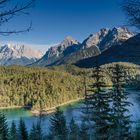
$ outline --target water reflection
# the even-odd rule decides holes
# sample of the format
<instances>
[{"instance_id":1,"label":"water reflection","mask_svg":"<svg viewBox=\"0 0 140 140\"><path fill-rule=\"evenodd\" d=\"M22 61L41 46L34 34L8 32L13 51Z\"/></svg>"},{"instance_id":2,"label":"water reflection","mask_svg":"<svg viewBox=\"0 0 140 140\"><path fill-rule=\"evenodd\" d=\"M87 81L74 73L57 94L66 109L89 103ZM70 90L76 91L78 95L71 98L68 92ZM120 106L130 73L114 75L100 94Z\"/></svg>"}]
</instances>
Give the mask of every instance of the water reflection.
<instances>
[{"instance_id":1,"label":"water reflection","mask_svg":"<svg viewBox=\"0 0 140 140\"><path fill-rule=\"evenodd\" d=\"M21 116L23 118L28 129L30 130L30 127L31 129L33 123L34 123L40 118L36 116L35 116L28 110L26 110L22 108L23 109L12 109L0 110L7 116L8 124L10 125L13 119L17 125ZM129 107L130 113L131 114L132 114L131 120L137 123L140 122L140 91L129 91L129 101L134 105ZM77 102L79 103L76 103L62 107L61 109L63 110L66 117L68 124L72 117L73 117L77 123L80 123L81 119L81 115L82 115L80 107L81 106L81 102ZM49 120L51 116L51 114L48 115L43 117L42 122L42 127L45 133L48 129L50 124L49 125Z\"/></svg>"}]
</instances>

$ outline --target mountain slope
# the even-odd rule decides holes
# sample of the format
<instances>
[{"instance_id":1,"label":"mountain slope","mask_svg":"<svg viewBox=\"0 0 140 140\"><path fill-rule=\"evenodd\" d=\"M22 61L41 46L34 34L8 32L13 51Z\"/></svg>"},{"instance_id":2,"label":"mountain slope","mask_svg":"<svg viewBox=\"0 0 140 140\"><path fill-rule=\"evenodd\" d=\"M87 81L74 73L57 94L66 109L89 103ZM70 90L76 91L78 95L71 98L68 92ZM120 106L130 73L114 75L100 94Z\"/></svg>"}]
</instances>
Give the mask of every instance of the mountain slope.
<instances>
[{"instance_id":1,"label":"mountain slope","mask_svg":"<svg viewBox=\"0 0 140 140\"><path fill-rule=\"evenodd\" d=\"M0 65L26 65L34 62L38 59L42 57L42 52L38 50L32 49L28 47L23 45L7 44L8 45L1 46L0 49Z\"/></svg>"},{"instance_id":2,"label":"mountain slope","mask_svg":"<svg viewBox=\"0 0 140 140\"><path fill-rule=\"evenodd\" d=\"M55 65L55 63L56 63L60 60L67 55L68 55L78 50L79 50L80 44L78 41L69 36L67 37L59 44L50 48L43 57L36 62L31 65L34 66L44 66Z\"/></svg>"},{"instance_id":3,"label":"mountain slope","mask_svg":"<svg viewBox=\"0 0 140 140\"><path fill-rule=\"evenodd\" d=\"M88 58L94 56L96 56L100 54L104 51L111 47L112 45L116 45L121 44L128 39L134 35L133 33L129 32L126 28L120 27L111 29L104 28L102 29L98 32L94 34L92 34L81 43L71 37L67 37L59 44L55 46L50 48L43 57L36 62L30 65L37 66L49 66L65 64L74 63L82 59Z\"/></svg>"},{"instance_id":4,"label":"mountain slope","mask_svg":"<svg viewBox=\"0 0 140 140\"><path fill-rule=\"evenodd\" d=\"M70 64L74 63L82 59L88 58L94 56L96 56L100 54L100 51L98 47L96 46L90 46L92 47L81 49L79 49L79 50L64 57L55 63L55 65Z\"/></svg>"},{"instance_id":5,"label":"mountain slope","mask_svg":"<svg viewBox=\"0 0 140 140\"><path fill-rule=\"evenodd\" d=\"M92 34L86 39L83 42L80 46L80 49L77 51L71 54L64 57L60 60L54 64L52 65L56 65L65 64L74 63L82 59L88 58L91 57L100 55L101 53L111 47L111 46L120 45L131 37L135 35L126 28L122 27L117 27L119 28L114 27L111 31L111 29L104 28L102 29L98 32L94 34Z\"/></svg>"},{"instance_id":6,"label":"mountain slope","mask_svg":"<svg viewBox=\"0 0 140 140\"><path fill-rule=\"evenodd\" d=\"M99 65L101 65L114 62L130 62L136 64L140 64L140 34L137 35L129 39L121 45L113 46L108 49L98 56L94 57L91 57L80 61L76 63L77 66L82 67L94 67L95 65L95 61L98 60Z\"/></svg>"},{"instance_id":7,"label":"mountain slope","mask_svg":"<svg viewBox=\"0 0 140 140\"><path fill-rule=\"evenodd\" d=\"M84 40L82 44L83 48L88 48L94 45L99 47L99 48L101 52L105 50L106 50L112 46L116 45L120 45L121 44L131 37L135 35L126 28L124 27L114 27L113 29L109 29L105 28L102 29L98 32L94 34L91 34L88 38Z\"/></svg>"}]
</instances>

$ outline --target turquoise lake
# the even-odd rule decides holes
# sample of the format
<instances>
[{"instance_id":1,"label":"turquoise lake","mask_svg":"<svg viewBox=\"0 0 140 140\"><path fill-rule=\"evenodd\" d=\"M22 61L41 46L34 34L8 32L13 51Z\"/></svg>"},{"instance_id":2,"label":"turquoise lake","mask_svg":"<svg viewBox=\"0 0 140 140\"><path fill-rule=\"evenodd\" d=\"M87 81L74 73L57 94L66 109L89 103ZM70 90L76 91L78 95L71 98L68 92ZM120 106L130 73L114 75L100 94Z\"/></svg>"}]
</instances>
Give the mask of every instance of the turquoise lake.
<instances>
[{"instance_id":1,"label":"turquoise lake","mask_svg":"<svg viewBox=\"0 0 140 140\"><path fill-rule=\"evenodd\" d=\"M23 118L25 122L27 128L29 129L31 128L33 123L38 122L36 121L40 118L38 116L34 116L30 111L22 108L19 109L2 109L1 112L2 112L6 115L8 124L10 126L12 121L14 120L16 122L17 126L20 119L21 118ZM131 120L135 122L136 123L140 123L140 91L128 91L130 92L128 101L129 99L129 101L134 104L130 107L129 106L130 114L132 114ZM79 125L81 118L82 114L81 112L81 108L80 108L82 104L80 103L82 102L76 102L78 103L74 103L61 107L62 111L63 110L66 117L67 122L69 122L71 119L73 117ZM49 125L49 120L52 114L51 114L44 116L42 120L42 126L43 130L47 132L50 124Z\"/></svg>"}]
</instances>

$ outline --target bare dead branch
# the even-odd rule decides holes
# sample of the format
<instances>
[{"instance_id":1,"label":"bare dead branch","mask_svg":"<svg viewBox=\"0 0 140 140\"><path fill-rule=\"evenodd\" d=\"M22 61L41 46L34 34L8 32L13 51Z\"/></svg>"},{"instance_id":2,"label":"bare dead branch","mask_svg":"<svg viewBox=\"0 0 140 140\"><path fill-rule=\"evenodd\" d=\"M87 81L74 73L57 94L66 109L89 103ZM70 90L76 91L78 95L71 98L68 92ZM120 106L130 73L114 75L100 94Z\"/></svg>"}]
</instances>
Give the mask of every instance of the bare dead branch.
<instances>
[{"instance_id":1,"label":"bare dead branch","mask_svg":"<svg viewBox=\"0 0 140 140\"><path fill-rule=\"evenodd\" d=\"M34 2L36 1L34 0L29 0L29 1L28 3L20 4L14 4L16 5L12 7L14 8L10 8L6 10L6 9L1 12L0 13L0 26L1 26L5 23L7 23L12 19L19 14L24 14L29 15L29 14L26 10L32 7ZM27 28L22 30L14 30L0 31L1 36L2 35L7 35L5 36L12 34L16 34L30 31L32 26L32 24L29 24L31 25ZM11 0L0 0L0 6L3 6Z\"/></svg>"},{"instance_id":2,"label":"bare dead branch","mask_svg":"<svg viewBox=\"0 0 140 140\"><path fill-rule=\"evenodd\" d=\"M5 3L9 1L10 0L0 0L0 5Z\"/></svg>"},{"instance_id":3,"label":"bare dead branch","mask_svg":"<svg viewBox=\"0 0 140 140\"><path fill-rule=\"evenodd\" d=\"M22 30L10 30L4 31L0 31L0 35L7 36L11 35L12 34L16 34L28 32L32 29L32 23L29 24L31 25L27 28Z\"/></svg>"},{"instance_id":4,"label":"bare dead branch","mask_svg":"<svg viewBox=\"0 0 140 140\"><path fill-rule=\"evenodd\" d=\"M133 26L134 26L140 29L140 0L125 0L122 6L122 9L126 15L128 21L128 25Z\"/></svg>"},{"instance_id":5,"label":"bare dead branch","mask_svg":"<svg viewBox=\"0 0 140 140\"><path fill-rule=\"evenodd\" d=\"M16 13L23 12L23 10L25 10L31 7L32 5L35 0L31 0L30 2L25 5L22 6L22 4L20 7L17 5L14 6L14 8L8 10L0 13L0 17L8 16L11 15L15 15Z\"/></svg>"}]
</instances>

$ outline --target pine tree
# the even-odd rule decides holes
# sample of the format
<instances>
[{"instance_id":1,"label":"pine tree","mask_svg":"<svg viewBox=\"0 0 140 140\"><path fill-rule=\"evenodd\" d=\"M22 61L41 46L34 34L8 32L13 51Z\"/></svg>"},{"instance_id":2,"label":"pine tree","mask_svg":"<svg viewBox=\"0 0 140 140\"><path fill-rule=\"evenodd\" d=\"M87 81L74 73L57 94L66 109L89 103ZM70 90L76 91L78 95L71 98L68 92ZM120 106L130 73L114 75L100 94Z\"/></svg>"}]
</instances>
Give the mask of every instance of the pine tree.
<instances>
[{"instance_id":1,"label":"pine tree","mask_svg":"<svg viewBox=\"0 0 140 140\"><path fill-rule=\"evenodd\" d=\"M66 123L65 117L63 113L64 112L59 109L61 108L57 108L56 111L52 117L51 116L50 122L51 126L50 128L51 132L50 133L53 140L67 140L68 133Z\"/></svg>"},{"instance_id":2,"label":"pine tree","mask_svg":"<svg viewBox=\"0 0 140 140\"><path fill-rule=\"evenodd\" d=\"M89 140L89 137L87 131L87 127L84 121L83 121L80 128L79 136L80 140Z\"/></svg>"},{"instance_id":3,"label":"pine tree","mask_svg":"<svg viewBox=\"0 0 140 140\"><path fill-rule=\"evenodd\" d=\"M34 123L33 123L30 133L30 137L29 135L30 140L37 140L36 137L36 127Z\"/></svg>"},{"instance_id":4,"label":"pine tree","mask_svg":"<svg viewBox=\"0 0 140 140\"><path fill-rule=\"evenodd\" d=\"M140 138L140 124L136 124L135 129L134 127L133 138L135 140L139 140Z\"/></svg>"},{"instance_id":5,"label":"pine tree","mask_svg":"<svg viewBox=\"0 0 140 140\"><path fill-rule=\"evenodd\" d=\"M88 124L88 129L89 139L91 140L96 137L96 140L103 140L108 139L108 132L110 125L110 97L109 93L105 89L107 85L105 84L104 79L104 73L102 69L97 65L93 70L93 72L92 76L94 80L94 82L90 87L90 89L86 89L85 98L85 111L84 115L86 119L85 119L87 126Z\"/></svg>"},{"instance_id":6,"label":"pine tree","mask_svg":"<svg viewBox=\"0 0 140 140\"><path fill-rule=\"evenodd\" d=\"M120 65L118 64L117 63L113 69L112 74L113 87L112 92L112 124L113 124L111 128L112 128L111 139L118 140L122 140L131 138L130 137L130 117L128 107L129 106L132 104L126 99L128 99L127 95L129 94L125 91L125 73L124 68Z\"/></svg>"},{"instance_id":7,"label":"pine tree","mask_svg":"<svg viewBox=\"0 0 140 140\"><path fill-rule=\"evenodd\" d=\"M69 125L69 140L76 140L80 139L78 138L79 132L79 128L77 124L75 122L73 118L72 118Z\"/></svg>"},{"instance_id":8,"label":"pine tree","mask_svg":"<svg viewBox=\"0 0 140 140\"><path fill-rule=\"evenodd\" d=\"M36 125L36 134L37 140L42 140L43 138L42 130L41 126L41 122L39 120Z\"/></svg>"},{"instance_id":9,"label":"pine tree","mask_svg":"<svg viewBox=\"0 0 140 140\"><path fill-rule=\"evenodd\" d=\"M8 140L9 135L8 134L8 127L6 119L7 118L3 115L5 114L0 113L0 140Z\"/></svg>"},{"instance_id":10,"label":"pine tree","mask_svg":"<svg viewBox=\"0 0 140 140\"><path fill-rule=\"evenodd\" d=\"M11 140L18 140L17 131L16 125L14 121L13 120L11 125L10 132L10 137L9 135L10 139Z\"/></svg>"},{"instance_id":11,"label":"pine tree","mask_svg":"<svg viewBox=\"0 0 140 140\"><path fill-rule=\"evenodd\" d=\"M28 140L28 132L24 122L21 117L19 124L18 132L18 136L20 140Z\"/></svg>"},{"instance_id":12,"label":"pine tree","mask_svg":"<svg viewBox=\"0 0 140 140\"><path fill-rule=\"evenodd\" d=\"M43 136L40 122L39 120L36 125L34 123L30 132L30 140L42 140L43 138Z\"/></svg>"}]
</instances>

